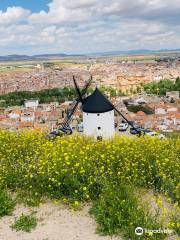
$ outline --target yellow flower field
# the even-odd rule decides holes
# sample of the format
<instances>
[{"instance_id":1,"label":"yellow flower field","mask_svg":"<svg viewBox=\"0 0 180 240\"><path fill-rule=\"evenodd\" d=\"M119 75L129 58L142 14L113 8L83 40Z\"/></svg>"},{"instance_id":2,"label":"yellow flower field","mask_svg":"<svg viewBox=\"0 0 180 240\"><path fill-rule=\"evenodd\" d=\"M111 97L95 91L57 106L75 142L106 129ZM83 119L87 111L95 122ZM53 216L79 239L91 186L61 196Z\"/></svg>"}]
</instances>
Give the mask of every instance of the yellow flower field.
<instances>
[{"instance_id":1,"label":"yellow flower field","mask_svg":"<svg viewBox=\"0 0 180 240\"><path fill-rule=\"evenodd\" d=\"M179 160L180 154L180 139L175 140L171 139L160 140L156 138L146 137L136 137L132 138L126 137L116 137L110 140L97 142L93 138L89 138L81 135L76 135L60 137L55 140L48 140L44 133L33 131L27 131L19 133L4 131L0 131L0 186L15 191L23 190L32 192L34 195L50 197L56 199L62 199L65 201L69 201L77 207L81 201L93 200L97 199L105 182L111 182L129 184L140 188L153 189L166 195L171 198L173 202L179 202L179 196L180 186L179 182L180 170L180 164Z\"/></svg>"},{"instance_id":2,"label":"yellow flower field","mask_svg":"<svg viewBox=\"0 0 180 240\"><path fill-rule=\"evenodd\" d=\"M153 188L159 191L163 191L174 199L179 200L179 183L180 169L179 165L180 147L180 139L174 140L169 139L163 140L147 137L136 138L118 137L108 141L96 142L95 140L82 136L76 135L59 138L53 141L46 140L44 133L29 131L21 133L17 133L0 131L0 185L13 189L23 188L21 189L32 189L45 194L50 194L55 197L68 196L78 199L84 199L93 196L94 189L98 188L103 179L107 179L122 180L128 183L132 183L137 186Z\"/></svg>"}]
</instances>

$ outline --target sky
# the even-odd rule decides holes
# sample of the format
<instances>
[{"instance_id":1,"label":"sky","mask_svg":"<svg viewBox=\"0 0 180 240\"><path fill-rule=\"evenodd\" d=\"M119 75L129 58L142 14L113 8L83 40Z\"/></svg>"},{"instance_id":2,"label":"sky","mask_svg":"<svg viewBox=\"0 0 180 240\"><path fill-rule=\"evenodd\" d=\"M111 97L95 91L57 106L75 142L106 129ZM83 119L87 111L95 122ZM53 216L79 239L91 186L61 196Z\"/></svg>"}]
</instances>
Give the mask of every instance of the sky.
<instances>
[{"instance_id":1,"label":"sky","mask_svg":"<svg viewBox=\"0 0 180 240\"><path fill-rule=\"evenodd\" d=\"M38 12L42 10L48 11L48 3L51 1L49 0L0 0L0 10L6 11L7 7L16 6L20 6L26 9L30 9L33 12Z\"/></svg>"},{"instance_id":2,"label":"sky","mask_svg":"<svg viewBox=\"0 0 180 240\"><path fill-rule=\"evenodd\" d=\"M159 50L160 49L173 49L180 48L180 0L0 0L0 55L17 54L29 54L27 55L50 53L65 53L78 54L100 52L145 49Z\"/></svg>"}]
</instances>

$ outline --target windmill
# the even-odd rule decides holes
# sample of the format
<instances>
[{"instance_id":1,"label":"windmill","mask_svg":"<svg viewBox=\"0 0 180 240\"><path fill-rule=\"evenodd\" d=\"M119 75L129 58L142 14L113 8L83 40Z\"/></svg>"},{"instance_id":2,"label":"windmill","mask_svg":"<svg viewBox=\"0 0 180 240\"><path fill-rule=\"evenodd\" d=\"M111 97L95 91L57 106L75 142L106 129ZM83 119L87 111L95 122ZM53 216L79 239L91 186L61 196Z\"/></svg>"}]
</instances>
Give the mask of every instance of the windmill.
<instances>
[{"instance_id":1,"label":"windmill","mask_svg":"<svg viewBox=\"0 0 180 240\"><path fill-rule=\"evenodd\" d=\"M72 134L72 130L70 126L71 121L73 116L77 109L79 104L83 104L84 98L86 94L88 89L92 82L92 75L89 80L81 91L80 90L78 86L76 81L75 76L73 76L73 80L75 88L77 93L77 97L73 102L71 106L68 110L68 112L62 124L61 128L58 129L50 133L50 137L55 137L64 134L68 134L68 135Z\"/></svg>"},{"instance_id":2,"label":"windmill","mask_svg":"<svg viewBox=\"0 0 180 240\"><path fill-rule=\"evenodd\" d=\"M134 130L140 135L141 132L136 128L133 125L106 97L102 94L97 87L94 92L89 96L86 96L87 91L92 82L92 76L82 90L79 89L78 85L74 76L73 75L73 80L74 84L77 94L77 98L73 102L66 116L60 129L53 131L50 135L54 137L64 134L72 134L72 130L70 126L71 121L73 116L77 109L79 104L81 104L83 113L83 118L84 134L91 136L95 136L97 139L108 138L113 136L115 132L115 128L114 113L116 111Z\"/></svg>"},{"instance_id":3,"label":"windmill","mask_svg":"<svg viewBox=\"0 0 180 240\"><path fill-rule=\"evenodd\" d=\"M113 137L113 136L115 132L115 120L114 116L115 110L129 125L130 126L140 135L140 131L122 114L101 92L97 87L94 92L83 101L82 109L83 113L83 118L84 132L85 134L90 136L94 136L98 139L109 138Z\"/></svg>"}]
</instances>

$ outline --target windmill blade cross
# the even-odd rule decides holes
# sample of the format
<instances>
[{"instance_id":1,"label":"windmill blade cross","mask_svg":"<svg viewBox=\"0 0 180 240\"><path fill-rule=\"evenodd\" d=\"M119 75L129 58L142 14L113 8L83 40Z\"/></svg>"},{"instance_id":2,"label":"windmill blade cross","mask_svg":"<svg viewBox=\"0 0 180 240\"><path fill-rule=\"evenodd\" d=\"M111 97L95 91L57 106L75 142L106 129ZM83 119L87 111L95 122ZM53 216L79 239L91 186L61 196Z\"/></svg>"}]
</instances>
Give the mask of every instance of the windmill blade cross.
<instances>
[{"instance_id":1,"label":"windmill blade cross","mask_svg":"<svg viewBox=\"0 0 180 240\"><path fill-rule=\"evenodd\" d=\"M66 117L63 123L63 127L68 126L69 126L69 124L71 120L73 115L77 108L80 101L76 101L76 102L73 107L69 112Z\"/></svg>"},{"instance_id":2,"label":"windmill blade cross","mask_svg":"<svg viewBox=\"0 0 180 240\"><path fill-rule=\"evenodd\" d=\"M83 99L79 88L76 81L75 77L73 75L73 81L78 95L80 101L83 102Z\"/></svg>"},{"instance_id":3,"label":"windmill blade cross","mask_svg":"<svg viewBox=\"0 0 180 240\"><path fill-rule=\"evenodd\" d=\"M84 96L86 94L87 90L91 84L93 79L92 76L91 76L89 81L87 83L82 91L82 96Z\"/></svg>"},{"instance_id":4,"label":"windmill blade cross","mask_svg":"<svg viewBox=\"0 0 180 240\"><path fill-rule=\"evenodd\" d=\"M73 79L75 86L76 90L78 94L78 98L74 101L73 102L71 108L69 110L68 115L67 113L66 117L63 122L61 130L63 130L65 133L67 129L70 129L70 122L72 119L73 114L74 114L77 109L78 105L80 102L83 103L83 97L86 93L88 88L90 85L92 81L92 76L83 89L81 93L80 90L78 86L74 76L73 75Z\"/></svg>"}]
</instances>

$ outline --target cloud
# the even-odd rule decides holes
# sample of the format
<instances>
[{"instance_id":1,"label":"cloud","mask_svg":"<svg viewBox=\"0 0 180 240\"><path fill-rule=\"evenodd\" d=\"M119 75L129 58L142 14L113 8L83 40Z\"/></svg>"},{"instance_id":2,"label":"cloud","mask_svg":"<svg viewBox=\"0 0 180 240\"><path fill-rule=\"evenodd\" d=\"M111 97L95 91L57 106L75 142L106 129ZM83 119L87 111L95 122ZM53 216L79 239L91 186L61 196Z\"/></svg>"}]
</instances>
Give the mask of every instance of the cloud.
<instances>
[{"instance_id":1,"label":"cloud","mask_svg":"<svg viewBox=\"0 0 180 240\"><path fill-rule=\"evenodd\" d=\"M25 21L30 14L30 11L22 8L23 7L8 7L6 11L4 12L0 10L0 25L4 25L17 24L23 21Z\"/></svg>"},{"instance_id":2,"label":"cloud","mask_svg":"<svg viewBox=\"0 0 180 240\"><path fill-rule=\"evenodd\" d=\"M103 16L109 18L116 16L118 20L123 17L124 18L147 19L163 21L167 19L173 18L180 19L180 14L179 16L180 8L180 0L174 0L173 1L167 0L109 0L53 0L49 5L49 11L46 15L48 21L48 18L51 22L57 23L63 21L63 22L68 21L81 21L86 20L95 21Z\"/></svg>"},{"instance_id":3,"label":"cloud","mask_svg":"<svg viewBox=\"0 0 180 240\"><path fill-rule=\"evenodd\" d=\"M35 13L30 16L29 19L31 23L50 24L65 24L90 20L93 18L92 11L89 10L94 7L94 5L96 2L96 0L73 0L68 1L64 0L53 0L49 5L49 10L48 12L42 11L39 13Z\"/></svg>"},{"instance_id":4,"label":"cloud","mask_svg":"<svg viewBox=\"0 0 180 240\"><path fill-rule=\"evenodd\" d=\"M102 51L121 50L145 48L153 49L166 48L180 48L180 0L174 0L118 0L53 0L48 4L50 10L33 13L28 10L21 7L10 7L4 12L0 11L0 51L6 53L25 53L32 54L50 52L65 52L78 53Z\"/></svg>"},{"instance_id":5,"label":"cloud","mask_svg":"<svg viewBox=\"0 0 180 240\"><path fill-rule=\"evenodd\" d=\"M95 5L98 1L96 0L68 0L70 1L65 1L64 3L66 8L71 9L83 9L91 7ZM53 4L58 5L59 1L56 1L55 3L55 0Z\"/></svg>"},{"instance_id":6,"label":"cloud","mask_svg":"<svg viewBox=\"0 0 180 240\"><path fill-rule=\"evenodd\" d=\"M172 0L174 1L166 0L135 0L137 1L131 0L105 0L105 2L100 1L98 10L99 12L100 13L108 16L115 15L119 16L143 19L150 18L154 19L154 20L162 18L169 17L179 16L178 11L179 13L180 7L180 1L178 0Z\"/></svg>"}]
</instances>

